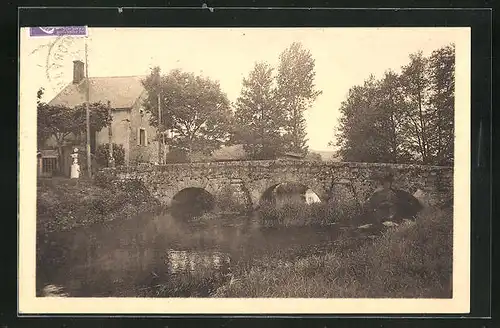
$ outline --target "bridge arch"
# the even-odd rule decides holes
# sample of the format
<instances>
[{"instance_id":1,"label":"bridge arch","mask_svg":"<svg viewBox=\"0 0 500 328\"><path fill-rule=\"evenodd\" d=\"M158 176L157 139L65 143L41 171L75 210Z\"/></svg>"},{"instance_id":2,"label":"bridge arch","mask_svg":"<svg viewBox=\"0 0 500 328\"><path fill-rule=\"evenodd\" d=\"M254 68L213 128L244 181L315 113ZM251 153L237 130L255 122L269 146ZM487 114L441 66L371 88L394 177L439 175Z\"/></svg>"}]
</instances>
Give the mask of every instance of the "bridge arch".
<instances>
[{"instance_id":1,"label":"bridge arch","mask_svg":"<svg viewBox=\"0 0 500 328\"><path fill-rule=\"evenodd\" d=\"M222 186L214 181L207 179L182 179L184 180L177 181L173 187L174 188L166 188L165 192L164 201L167 206L171 206L173 201L174 197L180 193L184 190L204 190L215 198L213 199L216 200Z\"/></svg>"},{"instance_id":2,"label":"bridge arch","mask_svg":"<svg viewBox=\"0 0 500 328\"><path fill-rule=\"evenodd\" d=\"M216 202L216 197L203 188L193 187L189 187L181 190L172 197L170 210L173 216L179 218L186 218L195 217L214 209Z\"/></svg>"},{"instance_id":3,"label":"bridge arch","mask_svg":"<svg viewBox=\"0 0 500 328\"><path fill-rule=\"evenodd\" d=\"M321 202L327 202L329 198L329 194L325 187L322 184L315 181L305 181L298 178L294 178L296 179L276 180L267 182L258 186L251 191L252 201L255 207L257 207L261 204L263 200L267 199L271 195L273 190L279 186L285 184L290 184L303 187L304 191L310 190L319 198Z\"/></svg>"}]
</instances>

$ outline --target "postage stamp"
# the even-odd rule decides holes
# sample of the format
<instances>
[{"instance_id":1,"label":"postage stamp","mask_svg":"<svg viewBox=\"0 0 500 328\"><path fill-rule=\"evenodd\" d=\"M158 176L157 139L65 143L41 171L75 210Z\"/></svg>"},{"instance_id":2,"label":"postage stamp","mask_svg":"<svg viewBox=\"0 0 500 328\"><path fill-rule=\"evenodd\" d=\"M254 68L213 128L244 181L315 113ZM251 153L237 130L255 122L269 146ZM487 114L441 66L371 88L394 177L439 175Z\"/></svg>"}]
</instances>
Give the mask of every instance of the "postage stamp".
<instances>
[{"instance_id":1,"label":"postage stamp","mask_svg":"<svg viewBox=\"0 0 500 328\"><path fill-rule=\"evenodd\" d=\"M30 36L33 37L56 36L66 35L81 36L87 36L87 26L63 26L61 27L30 27Z\"/></svg>"},{"instance_id":2,"label":"postage stamp","mask_svg":"<svg viewBox=\"0 0 500 328\"><path fill-rule=\"evenodd\" d=\"M46 50L45 60L37 59L37 67L43 67L46 80L46 87L57 93L65 86L65 80L68 76L68 72L64 68L64 63L73 60L82 58L84 50L83 42L79 42L82 38L88 36L88 31L87 26L66 26L62 27L29 27L28 39L39 44L31 51L30 56L38 57Z\"/></svg>"}]
</instances>

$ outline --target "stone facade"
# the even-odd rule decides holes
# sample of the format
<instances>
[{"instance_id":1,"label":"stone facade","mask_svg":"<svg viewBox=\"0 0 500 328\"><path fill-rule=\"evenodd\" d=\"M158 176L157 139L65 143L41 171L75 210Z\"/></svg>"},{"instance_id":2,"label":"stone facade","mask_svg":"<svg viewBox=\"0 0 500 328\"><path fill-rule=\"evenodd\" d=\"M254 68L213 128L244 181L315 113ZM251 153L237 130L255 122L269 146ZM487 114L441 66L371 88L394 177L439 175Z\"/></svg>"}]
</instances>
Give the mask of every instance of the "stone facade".
<instances>
[{"instance_id":1,"label":"stone facade","mask_svg":"<svg viewBox=\"0 0 500 328\"><path fill-rule=\"evenodd\" d=\"M130 153L130 164L147 163L159 162L158 153L158 143L156 133L157 129L150 125L150 114L142 110L142 105L147 93L143 93L134 105L130 113L130 128L131 130L129 135ZM146 145L140 145L139 140L139 129L142 128L146 131Z\"/></svg>"},{"instance_id":2,"label":"stone facade","mask_svg":"<svg viewBox=\"0 0 500 328\"><path fill-rule=\"evenodd\" d=\"M193 187L205 189L217 199L226 200L230 196L249 209L258 206L262 195L269 188L284 182L299 183L310 188L324 201L345 202L353 200L361 204L369 197L378 186L377 176L389 170L394 172L394 187L408 192L412 194L419 189L426 193L432 205L453 198L453 168L449 167L383 164L353 163L339 162L321 163L302 161L253 161L171 164L158 166L148 165L141 165L134 167L107 168L99 172L97 178L104 178L108 181L141 180L152 195L168 206L175 195L185 188Z\"/></svg>"},{"instance_id":3,"label":"stone facade","mask_svg":"<svg viewBox=\"0 0 500 328\"><path fill-rule=\"evenodd\" d=\"M124 161L126 165L135 165L139 163L153 163L158 161L158 144L156 140L156 130L149 122L150 114L140 110L146 93L144 93L137 100L131 108L125 109L114 110L112 114L113 115L112 126L112 139L114 143L123 145L125 150L125 159ZM109 135L108 128L104 128L96 134L96 145L107 144L109 141ZM139 141L139 129L142 128L146 131L146 145L140 145Z\"/></svg>"},{"instance_id":4,"label":"stone facade","mask_svg":"<svg viewBox=\"0 0 500 328\"><path fill-rule=\"evenodd\" d=\"M125 152L124 161L125 163L129 163L130 157L129 146L129 142L128 138L130 133L129 131L130 129L128 120L130 116L130 109L125 109L123 110L114 110L112 113L112 121L111 125L112 129L112 141L117 144L121 144L124 148ZM109 144L109 132L107 127L103 128L103 129L96 133L96 145Z\"/></svg>"}]
</instances>

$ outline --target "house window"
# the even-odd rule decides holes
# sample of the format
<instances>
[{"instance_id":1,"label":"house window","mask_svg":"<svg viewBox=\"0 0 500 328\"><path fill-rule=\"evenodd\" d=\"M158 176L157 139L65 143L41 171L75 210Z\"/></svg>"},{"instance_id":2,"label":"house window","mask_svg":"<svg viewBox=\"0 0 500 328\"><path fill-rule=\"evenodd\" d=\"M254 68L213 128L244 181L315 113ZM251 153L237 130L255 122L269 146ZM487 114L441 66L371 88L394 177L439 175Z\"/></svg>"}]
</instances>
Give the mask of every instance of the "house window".
<instances>
[{"instance_id":1,"label":"house window","mask_svg":"<svg viewBox=\"0 0 500 328\"><path fill-rule=\"evenodd\" d=\"M147 144L147 134L145 129L143 128L139 128L138 131L138 145L142 146L146 146Z\"/></svg>"},{"instance_id":2,"label":"house window","mask_svg":"<svg viewBox=\"0 0 500 328\"><path fill-rule=\"evenodd\" d=\"M57 170L57 158L47 157L49 158L42 158L42 173L45 174L51 174Z\"/></svg>"}]
</instances>

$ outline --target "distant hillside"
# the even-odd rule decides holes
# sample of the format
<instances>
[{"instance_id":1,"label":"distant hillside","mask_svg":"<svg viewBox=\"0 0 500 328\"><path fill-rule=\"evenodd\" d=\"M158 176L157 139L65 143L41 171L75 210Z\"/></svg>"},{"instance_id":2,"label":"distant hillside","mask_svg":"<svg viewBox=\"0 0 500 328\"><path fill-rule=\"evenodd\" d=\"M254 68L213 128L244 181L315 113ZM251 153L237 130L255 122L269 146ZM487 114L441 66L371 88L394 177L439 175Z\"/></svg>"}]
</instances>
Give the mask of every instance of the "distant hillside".
<instances>
[{"instance_id":1,"label":"distant hillside","mask_svg":"<svg viewBox=\"0 0 500 328\"><path fill-rule=\"evenodd\" d=\"M336 156L336 151L332 150L331 151L327 150L312 150L311 148L310 153L316 153L320 155L323 161L339 161L341 160L340 157ZM335 155L335 159L334 157Z\"/></svg>"}]
</instances>

